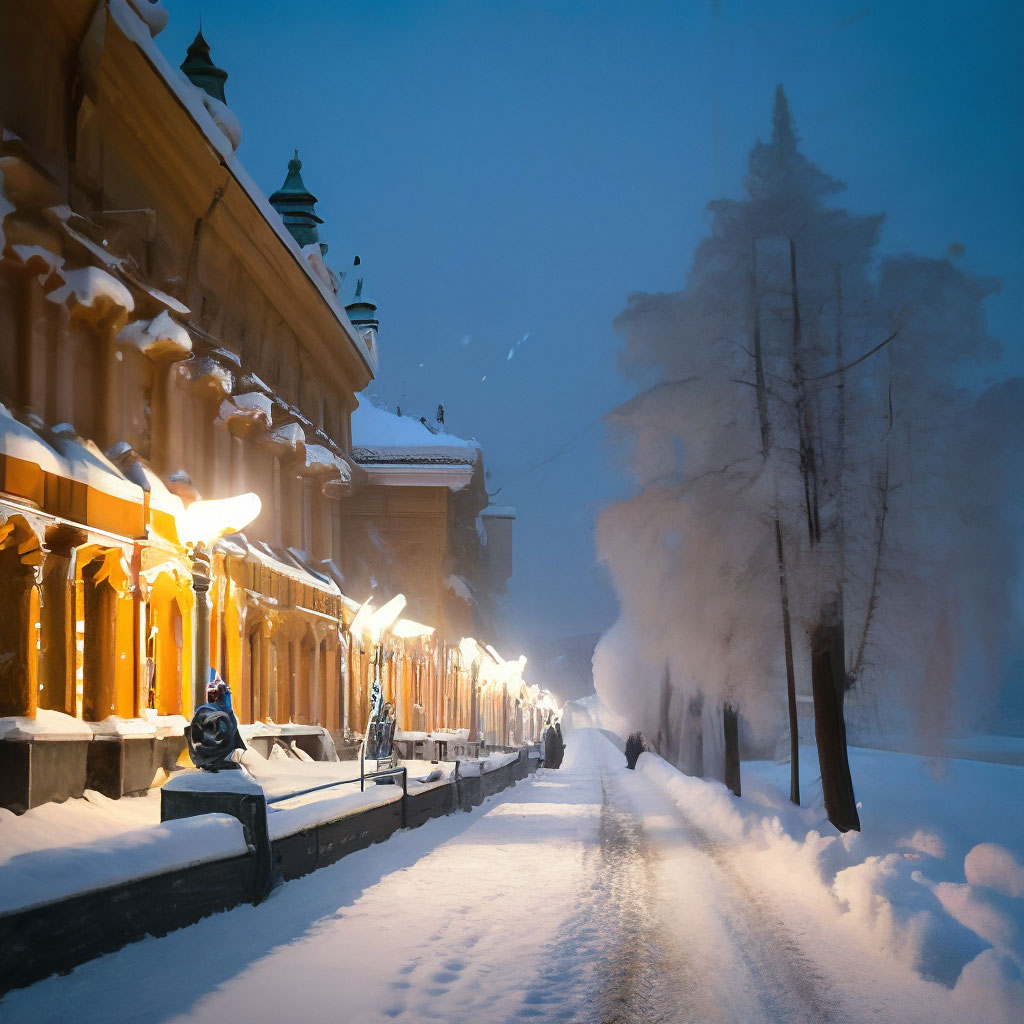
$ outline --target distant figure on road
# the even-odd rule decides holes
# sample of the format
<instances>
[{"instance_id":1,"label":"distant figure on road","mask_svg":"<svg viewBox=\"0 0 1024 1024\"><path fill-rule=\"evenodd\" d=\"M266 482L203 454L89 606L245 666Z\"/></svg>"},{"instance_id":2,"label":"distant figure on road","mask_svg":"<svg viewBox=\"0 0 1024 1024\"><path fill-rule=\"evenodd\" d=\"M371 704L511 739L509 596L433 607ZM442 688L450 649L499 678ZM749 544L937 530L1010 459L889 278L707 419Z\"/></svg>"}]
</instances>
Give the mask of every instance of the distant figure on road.
<instances>
[{"instance_id":1,"label":"distant figure on road","mask_svg":"<svg viewBox=\"0 0 1024 1024\"><path fill-rule=\"evenodd\" d=\"M542 741L542 747L544 756L543 763L543 767L550 768L555 768L557 759L556 749L557 735L553 726L551 719L549 718L547 726L543 734Z\"/></svg>"},{"instance_id":2,"label":"distant figure on road","mask_svg":"<svg viewBox=\"0 0 1024 1024\"><path fill-rule=\"evenodd\" d=\"M549 719L549 724L544 734L544 768L558 768L561 764L565 748L559 723L551 724Z\"/></svg>"}]
</instances>

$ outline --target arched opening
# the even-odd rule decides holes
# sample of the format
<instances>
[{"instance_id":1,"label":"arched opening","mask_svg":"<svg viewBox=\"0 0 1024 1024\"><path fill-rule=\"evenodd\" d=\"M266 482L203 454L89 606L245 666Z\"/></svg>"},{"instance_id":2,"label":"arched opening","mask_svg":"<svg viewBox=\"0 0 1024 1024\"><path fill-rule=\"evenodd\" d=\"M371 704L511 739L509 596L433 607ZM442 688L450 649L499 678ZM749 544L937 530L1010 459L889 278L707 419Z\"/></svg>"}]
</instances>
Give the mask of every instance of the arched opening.
<instances>
[{"instance_id":1,"label":"arched opening","mask_svg":"<svg viewBox=\"0 0 1024 1024\"><path fill-rule=\"evenodd\" d=\"M154 637L155 656L154 695L154 705L160 715L182 714L186 708L183 696L185 687L186 645L186 617L177 597L169 596L157 603L155 618L157 631Z\"/></svg>"},{"instance_id":2,"label":"arched opening","mask_svg":"<svg viewBox=\"0 0 1024 1024\"><path fill-rule=\"evenodd\" d=\"M290 709L290 680L287 675L290 665L289 649L290 645L287 640L279 636L274 636L269 645L268 683L269 689L269 697L268 718L277 723L285 723L289 721ZM281 671L284 666L285 674Z\"/></svg>"},{"instance_id":3,"label":"arched opening","mask_svg":"<svg viewBox=\"0 0 1024 1024\"><path fill-rule=\"evenodd\" d=\"M73 632L72 611L72 590L69 574L71 562L68 554L51 551L44 558L41 587L41 606L39 610L39 706L70 715L75 715L75 694L72 679L73 653L69 646Z\"/></svg>"},{"instance_id":4,"label":"arched opening","mask_svg":"<svg viewBox=\"0 0 1024 1024\"><path fill-rule=\"evenodd\" d=\"M253 721L262 720L266 713L263 706L263 693L261 685L262 661L262 645L261 641L262 623L258 623L248 630L247 637L248 663L248 675L244 682L247 707L249 720Z\"/></svg>"},{"instance_id":5,"label":"arched opening","mask_svg":"<svg viewBox=\"0 0 1024 1024\"><path fill-rule=\"evenodd\" d=\"M293 660L292 669L294 701L292 715L293 721L299 724L312 724L316 713L316 685L317 653L315 640L308 626L300 641L291 643L290 647Z\"/></svg>"},{"instance_id":6,"label":"arched opening","mask_svg":"<svg viewBox=\"0 0 1024 1024\"><path fill-rule=\"evenodd\" d=\"M34 567L42 562L39 540L22 516L13 516L0 526L0 586L4 595L4 611L0 618L0 716L34 716L38 699L36 632L34 625L38 618L33 615Z\"/></svg>"},{"instance_id":7,"label":"arched opening","mask_svg":"<svg viewBox=\"0 0 1024 1024\"><path fill-rule=\"evenodd\" d=\"M100 721L114 713L114 670L116 634L116 593L109 581L103 577L104 559L96 558L82 568L83 598L83 654L82 658L83 678L83 717L89 721Z\"/></svg>"},{"instance_id":8,"label":"arched opening","mask_svg":"<svg viewBox=\"0 0 1024 1024\"><path fill-rule=\"evenodd\" d=\"M329 651L327 639L323 639L317 649L318 665L314 722L330 729L337 729L337 700L330 701L330 695L337 693L337 681L333 672L334 658L333 651Z\"/></svg>"}]
</instances>

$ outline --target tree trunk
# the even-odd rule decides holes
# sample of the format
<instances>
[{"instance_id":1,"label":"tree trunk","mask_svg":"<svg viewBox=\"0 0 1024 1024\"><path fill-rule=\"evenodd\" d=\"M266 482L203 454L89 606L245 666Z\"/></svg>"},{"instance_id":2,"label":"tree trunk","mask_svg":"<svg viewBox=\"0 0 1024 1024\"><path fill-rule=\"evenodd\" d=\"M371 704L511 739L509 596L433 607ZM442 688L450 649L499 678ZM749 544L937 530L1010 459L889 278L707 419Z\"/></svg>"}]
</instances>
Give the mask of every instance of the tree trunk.
<instances>
[{"instance_id":1,"label":"tree trunk","mask_svg":"<svg viewBox=\"0 0 1024 1024\"><path fill-rule=\"evenodd\" d=\"M704 778L703 736L702 731L704 697L699 693L689 699L682 729L680 758L682 769L685 773L698 778Z\"/></svg>"},{"instance_id":2,"label":"tree trunk","mask_svg":"<svg viewBox=\"0 0 1024 1024\"><path fill-rule=\"evenodd\" d=\"M774 526L783 623L784 643L790 737L790 754L791 776L790 801L796 805L800 805L799 746L798 717L795 686L795 674L789 599L780 515L776 504Z\"/></svg>"},{"instance_id":3,"label":"tree trunk","mask_svg":"<svg viewBox=\"0 0 1024 1024\"><path fill-rule=\"evenodd\" d=\"M845 659L843 623L838 600L832 600L826 604L812 636L812 686L815 715L815 734L826 810L829 819L840 832L852 830L860 831L860 823L849 765L843 707L845 691Z\"/></svg>"},{"instance_id":4,"label":"tree trunk","mask_svg":"<svg viewBox=\"0 0 1024 1024\"><path fill-rule=\"evenodd\" d=\"M738 736L738 710L730 704L726 703L723 709L724 742L725 750L725 782L727 786L737 797L741 795L741 779L740 758Z\"/></svg>"},{"instance_id":5,"label":"tree trunk","mask_svg":"<svg viewBox=\"0 0 1024 1024\"><path fill-rule=\"evenodd\" d=\"M791 802L800 805L799 758L799 742L790 607L778 495L776 491L774 530L780 593L787 685L787 697L790 726ZM768 396L764 365L760 323L760 306L758 296L757 250L754 243L751 254L751 286L752 306L751 311L756 398L762 445L762 460L767 463L772 446L773 437L768 408ZM739 795L738 753L735 793ZM798 317L799 309L798 302L795 307ZM727 785L728 781L728 756L727 752Z\"/></svg>"},{"instance_id":6,"label":"tree trunk","mask_svg":"<svg viewBox=\"0 0 1024 1024\"><path fill-rule=\"evenodd\" d=\"M671 691L670 673L667 664L663 678L659 709L659 726L655 741L656 752L666 760L672 762L673 758L671 720L670 715Z\"/></svg>"}]
</instances>

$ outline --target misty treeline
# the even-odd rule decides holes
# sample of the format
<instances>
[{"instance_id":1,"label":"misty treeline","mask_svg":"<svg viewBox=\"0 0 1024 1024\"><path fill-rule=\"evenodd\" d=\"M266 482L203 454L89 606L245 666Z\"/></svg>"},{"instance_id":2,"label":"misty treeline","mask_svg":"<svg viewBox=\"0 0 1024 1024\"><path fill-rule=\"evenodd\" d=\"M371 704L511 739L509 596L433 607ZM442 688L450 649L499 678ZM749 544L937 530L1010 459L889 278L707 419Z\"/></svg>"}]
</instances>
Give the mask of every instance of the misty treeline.
<instances>
[{"instance_id":1,"label":"misty treeline","mask_svg":"<svg viewBox=\"0 0 1024 1024\"><path fill-rule=\"evenodd\" d=\"M624 336L623 367L646 388L608 418L636 487L635 495L604 510L597 531L600 557L609 565L621 606L620 619L599 643L594 662L597 692L663 755L691 774L716 776L740 790L740 744L761 756L789 731L793 802L799 802L798 717L811 699L824 798L830 820L841 830L861 827L847 757L846 721L852 703L873 728L936 734L983 709L1008 654L1017 553L1010 522L1020 504L1023 386L1016 378L990 382L999 371L1000 347L987 330L983 303L997 285L963 270L952 258L876 255L883 216L859 216L834 204L843 186L800 153L785 93L778 87L769 142L754 144L742 199L711 202L711 234L698 246L685 287L675 294L633 294L616 322Z\"/></svg>"}]
</instances>

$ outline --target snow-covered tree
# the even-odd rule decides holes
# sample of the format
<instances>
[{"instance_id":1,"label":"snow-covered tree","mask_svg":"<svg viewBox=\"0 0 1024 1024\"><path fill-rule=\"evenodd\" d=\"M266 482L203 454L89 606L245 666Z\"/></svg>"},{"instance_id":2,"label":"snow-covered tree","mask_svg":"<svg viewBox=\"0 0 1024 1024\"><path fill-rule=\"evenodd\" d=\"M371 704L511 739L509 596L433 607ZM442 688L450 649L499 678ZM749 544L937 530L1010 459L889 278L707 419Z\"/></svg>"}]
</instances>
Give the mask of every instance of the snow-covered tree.
<instances>
[{"instance_id":1,"label":"snow-covered tree","mask_svg":"<svg viewBox=\"0 0 1024 1024\"><path fill-rule=\"evenodd\" d=\"M681 293L632 296L617 322L625 336L624 365L655 383L609 417L613 428L628 445L637 494L605 511L598 528L598 549L610 567L620 598L622 617L595 654L595 677L600 691L620 713L629 715L667 758L700 769L686 732L704 749L704 736L686 723L723 711L725 759L738 775L734 712L755 732L770 732L788 705L795 802L799 801L796 680L810 675L822 785L829 817L839 829L860 828L846 751L845 695L855 685L871 693L924 694L924 679L952 678L959 666L957 573L971 570L962 557L965 521L955 482L966 455L957 418L971 399L956 383L965 363L997 355L980 306L991 287L944 261L906 257L873 265L882 217L856 215L832 204L842 186L800 153L784 91L777 89L771 139L751 150L745 199L712 202L712 234L701 243ZM928 639L938 628L948 646L940 670ZM979 571L992 579L1000 570L988 562Z\"/></svg>"}]
</instances>

